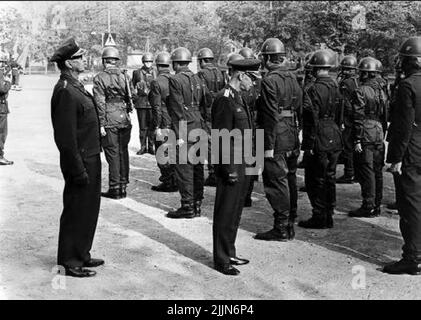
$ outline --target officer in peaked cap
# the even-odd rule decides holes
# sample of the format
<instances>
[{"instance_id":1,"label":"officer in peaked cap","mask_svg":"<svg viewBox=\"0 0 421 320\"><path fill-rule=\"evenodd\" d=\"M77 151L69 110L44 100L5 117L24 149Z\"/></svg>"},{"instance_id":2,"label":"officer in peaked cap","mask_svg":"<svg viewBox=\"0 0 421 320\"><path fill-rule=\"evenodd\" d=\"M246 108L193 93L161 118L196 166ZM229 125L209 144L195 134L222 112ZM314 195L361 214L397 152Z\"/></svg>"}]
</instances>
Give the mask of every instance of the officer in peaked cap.
<instances>
[{"instance_id":1,"label":"officer in peaked cap","mask_svg":"<svg viewBox=\"0 0 421 320\"><path fill-rule=\"evenodd\" d=\"M56 62L61 72L60 78L54 88L51 103L51 115L55 142L60 153L60 166L65 182L63 198L63 210L60 220L60 225L57 264L64 266L66 275L76 277L90 277L97 274L85 267L95 267L103 264L104 260L91 258L90 252L95 232L100 207L101 185L101 172L99 124L93 96L87 91L78 79L79 74L84 71L84 64L83 55L86 51L79 47L73 37L56 50L50 61Z\"/></svg>"},{"instance_id":2,"label":"officer in peaked cap","mask_svg":"<svg viewBox=\"0 0 421 320\"><path fill-rule=\"evenodd\" d=\"M234 156L236 151L235 144L230 146L230 152L224 154L224 146L218 140L219 156L219 162L215 166L217 181L213 220L213 249L215 269L226 275L238 275L239 271L233 265L244 265L250 261L236 256L235 240L240 221L250 177L246 175L246 163L243 154L240 155L242 160L240 164L234 163L234 158L238 158L238 154ZM252 75L251 71L259 67L261 60L251 59L242 59L231 62L232 75L228 84L216 95L212 108L212 129L231 131L235 129L242 131L242 144L250 146L251 141L245 141L244 130L252 130L252 118L241 92L248 91L253 87ZM229 156L229 161L224 157Z\"/></svg>"}]
</instances>

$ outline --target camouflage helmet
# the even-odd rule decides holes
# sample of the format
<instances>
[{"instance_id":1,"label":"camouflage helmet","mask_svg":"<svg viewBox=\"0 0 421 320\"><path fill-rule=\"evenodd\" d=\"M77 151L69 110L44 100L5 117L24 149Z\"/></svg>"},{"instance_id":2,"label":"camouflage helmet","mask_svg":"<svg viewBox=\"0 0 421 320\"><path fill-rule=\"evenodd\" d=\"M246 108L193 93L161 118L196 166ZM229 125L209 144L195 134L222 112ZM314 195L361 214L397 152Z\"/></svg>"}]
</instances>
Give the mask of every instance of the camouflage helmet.
<instances>
[{"instance_id":1,"label":"camouflage helmet","mask_svg":"<svg viewBox=\"0 0 421 320\"><path fill-rule=\"evenodd\" d=\"M198 60L205 59L214 59L214 55L211 49L207 48L201 48L198 52L197 58Z\"/></svg>"},{"instance_id":2,"label":"camouflage helmet","mask_svg":"<svg viewBox=\"0 0 421 320\"><path fill-rule=\"evenodd\" d=\"M322 49L324 50L318 50L313 53L308 63L308 66L312 68L328 68L335 67L335 58L331 51L326 50Z\"/></svg>"},{"instance_id":3,"label":"camouflage helmet","mask_svg":"<svg viewBox=\"0 0 421 320\"><path fill-rule=\"evenodd\" d=\"M351 55L346 55L348 56L344 56L340 63L341 68L344 69L357 69L358 65L358 62L355 56Z\"/></svg>"},{"instance_id":4,"label":"camouflage helmet","mask_svg":"<svg viewBox=\"0 0 421 320\"><path fill-rule=\"evenodd\" d=\"M413 57L421 57L421 37L411 37L405 41L401 46L399 53L400 56Z\"/></svg>"},{"instance_id":5,"label":"camouflage helmet","mask_svg":"<svg viewBox=\"0 0 421 320\"><path fill-rule=\"evenodd\" d=\"M232 62L239 60L241 60L245 58L241 55L237 53L233 53L228 56L228 59L226 63L227 66L230 67Z\"/></svg>"},{"instance_id":6,"label":"camouflage helmet","mask_svg":"<svg viewBox=\"0 0 421 320\"><path fill-rule=\"evenodd\" d=\"M142 63L149 62L153 62L154 58L152 53L148 52L146 52L142 57Z\"/></svg>"},{"instance_id":7,"label":"camouflage helmet","mask_svg":"<svg viewBox=\"0 0 421 320\"><path fill-rule=\"evenodd\" d=\"M358 68L359 71L372 72L377 72L379 71L378 66L379 68L378 60L372 57L364 57L366 58L362 58L359 63Z\"/></svg>"},{"instance_id":8,"label":"camouflage helmet","mask_svg":"<svg viewBox=\"0 0 421 320\"><path fill-rule=\"evenodd\" d=\"M286 54L285 46L284 45L281 40L280 40L276 38L269 38L263 43L262 47L261 52L263 55L276 54Z\"/></svg>"},{"instance_id":9,"label":"camouflage helmet","mask_svg":"<svg viewBox=\"0 0 421 320\"><path fill-rule=\"evenodd\" d=\"M104 48L102 54L102 59L106 59L108 58L113 59L120 60L119 52L118 49L112 46L108 46Z\"/></svg>"},{"instance_id":10,"label":"camouflage helmet","mask_svg":"<svg viewBox=\"0 0 421 320\"><path fill-rule=\"evenodd\" d=\"M171 63L171 54L167 52L163 51L165 52L162 52L158 53L155 61L156 65L170 65Z\"/></svg>"},{"instance_id":11,"label":"camouflage helmet","mask_svg":"<svg viewBox=\"0 0 421 320\"><path fill-rule=\"evenodd\" d=\"M253 50L249 48L245 47L243 47L239 52L240 55L247 59L255 59L255 57L253 53Z\"/></svg>"},{"instance_id":12,"label":"camouflage helmet","mask_svg":"<svg viewBox=\"0 0 421 320\"><path fill-rule=\"evenodd\" d=\"M192 60L191 52L186 48L184 47L178 47L172 52L171 56L171 60L174 62L191 62Z\"/></svg>"}]
</instances>

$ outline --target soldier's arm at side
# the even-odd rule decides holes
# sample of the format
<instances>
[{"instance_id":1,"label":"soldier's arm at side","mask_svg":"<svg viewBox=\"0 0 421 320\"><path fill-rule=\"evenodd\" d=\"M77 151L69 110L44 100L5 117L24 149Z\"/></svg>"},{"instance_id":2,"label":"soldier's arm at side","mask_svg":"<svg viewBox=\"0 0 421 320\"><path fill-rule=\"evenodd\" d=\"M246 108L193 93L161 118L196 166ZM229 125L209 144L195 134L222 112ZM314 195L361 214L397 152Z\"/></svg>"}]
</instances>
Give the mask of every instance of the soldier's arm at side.
<instances>
[{"instance_id":1,"label":"soldier's arm at side","mask_svg":"<svg viewBox=\"0 0 421 320\"><path fill-rule=\"evenodd\" d=\"M277 121L278 115L278 103L276 97L276 89L273 80L268 78L264 78L262 82L261 91L261 99L262 105L260 106L261 116L261 122L263 123L264 135L264 150L273 150L275 146L275 142L276 136L275 129Z\"/></svg>"},{"instance_id":2,"label":"soldier's arm at side","mask_svg":"<svg viewBox=\"0 0 421 320\"><path fill-rule=\"evenodd\" d=\"M95 101L98 114L99 122L100 127L104 127L106 122L106 104L105 89L104 85L101 80L97 75L93 80L93 94Z\"/></svg>"},{"instance_id":3,"label":"soldier's arm at side","mask_svg":"<svg viewBox=\"0 0 421 320\"><path fill-rule=\"evenodd\" d=\"M365 118L365 101L363 92L359 89L356 89L353 93L351 101L353 110L352 114L353 116L353 130L354 144L361 143L363 136L364 129L363 126L363 122Z\"/></svg>"},{"instance_id":4,"label":"soldier's arm at side","mask_svg":"<svg viewBox=\"0 0 421 320\"><path fill-rule=\"evenodd\" d=\"M52 121L54 130L54 139L59 150L66 162L69 166L70 174L73 178L79 176L86 172L84 164L78 148L77 139L77 103L67 89L62 89L56 93L53 103Z\"/></svg>"},{"instance_id":5,"label":"soldier's arm at side","mask_svg":"<svg viewBox=\"0 0 421 320\"><path fill-rule=\"evenodd\" d=\"M317 121L316 122L314 107L311 98L311 88L305 90L303 94L303 111L302 115L303 127L303 138L302 145L301 149L305 151L313 150L315 142Z\"/></svg>"},{"instance_id":6,"label":"soldier's arm at side","mask_svg":"<svg viewBox=\"0 0 421 320\"><path fill-rule=\"evenodd\" d=\"M413 95L410 84L406 82L402 82L399 86L397 94L397 105L399 105L399 112L395 112L392 120L394 129L389 132L389 144L387 158L387 163L397 163L402 162L403 157L408 146L412 131L415 118L415 110L413 106Z\"/></svg>"},{"instance_id":7,"label":"soldier's arm at side","mask_svg":"<svg viewBox=\"0 0 421 320\"><path fill-rule=\"evenodd\" d=\"M161 105L162 105L160 88L158 82L154 79L151 83L151 89L148 96L149 102L151 106L152 112L152 123L154 128L158 128L160 126L162 119Z\"/></svg>"},{"instance_id":8,"label":"soldier's arm at side","mask_svg":"<svg viewBox=\"0 0 421 320\"><path fill-rule=\"evenodd\" d=\"M171 118L172 126L178 140L180 138L179 125L179 121L186 121L184 114L184 99L182 93L182 88L178 81L171 77L169 80L169 88L168 107L167 105L168 112Z\"/></svg>"}]
</instances>

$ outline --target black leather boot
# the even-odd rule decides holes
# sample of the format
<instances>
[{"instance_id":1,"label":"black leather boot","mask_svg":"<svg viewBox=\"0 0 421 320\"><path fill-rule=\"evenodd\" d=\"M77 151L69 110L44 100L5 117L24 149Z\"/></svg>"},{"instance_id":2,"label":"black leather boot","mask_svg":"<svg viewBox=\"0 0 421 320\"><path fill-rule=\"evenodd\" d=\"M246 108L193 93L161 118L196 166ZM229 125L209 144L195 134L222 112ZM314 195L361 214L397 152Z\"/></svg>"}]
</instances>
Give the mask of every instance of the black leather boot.
<instances>
[{"instance_id":1,"label":"black leather boot","mask_svg":"<svg viewBox=\"0 0 421 320\"><path fill-rule=\"evenodd\" d=\"M289 240L293 240L295 237L294 222L295 221L291 220L288 223L287 228L289 239Z\"/></svg>"},{"instance_id":2,"label":"black leather boot","mask_svg":"<svg viewBox=\"0 0 421 320\"><path fill-rule=\"evenodd\" d=\"M246 198L244 203L244 207L252 207L252 199L250 198Z\"/></svg>"},{"instance_id":3,"label":"black leather boot","mask_svg":"<svg viewBox=\"0 0 421 320\"><path fill-rule=\"evenodd\" d=\"M376 208L374 207L368 206L364 204L361 207L355 210L350 211L349 214L350 217L356 217L371 218L375 217L379 214L380 208L376 212Z\"/></svg>"},{"instance_id":4,"label":"black leather boot","mask_svg":"<svg viewBox=\"0 0 421 320\"><path fill-rule=\"evenodd\" d=\"M194 202L194 209L195 217L200 217L201 215L201 207L202 201L200 200Z\"/></svg>"},{"instance_id":5,"label":"black leather boot","mask_svg":"<svg viewBox=\"0 0 421 320\"><path fill-rule=\"evenodd\" d=\"M102 191L101 196L112 199L121 199L121 191L120 187L115 187L111 188L111 186L107 192L103 192Z\"/></svg>"},{"instance_id":6,"label":"black leather boot","mask_svg":"<svg viewBox=\"0 0 421 320\"><path fill-rule=\"evenodd\" d=\"M328 211L326 217L326 224L327 228L333 228L333 215L334 211L332 210L333 211Z\"/></svg>"},{"instance_id":7,"label":"black leather boot","mask_svg":"<svg viewBox=\"0 0 421 320\"><path fill-rule=\"evenodd\" d=\"M258 240L273 241L288 241L290 238L288 227L287 225L282 225L284 226L278 226L266 232L256 234L254 238Z\"/></svg>"},{"instance_id":8,"label":"black leather boot","mask_svg":"<svg viewBox=\"0 0 421 320\"><path fill-rule=\"evenodd\" d=\"M194 205L189 203L185 203L179 208L177 210L168 212L167 217L176 219L181 218L188 218L188 219L196 217L195 216L195 214Z\"/></svg>"},{"instance_id":9,"label":"black leather boot","mask_svg":"<svg viewBox=\"0 0 421 320\"><path fill-rule=\"evenodd\" d=\"M354 182L354 176L346 175L344 173L344 175L337 179L336 178L336 183L341 184L353 184Z\"/></svg>"},{"instance_id":10,"label":"black leather boot","mask_svg":"<svg viewBox=\"0 0 421 320\"><path fill-rule=\"evenodd\" d=\"M204 185L207 186L216 187L216 177L214 173L210 173L206 180L205 181Z\"/></svg>"},{"instance_id":11,"label":"black leather boot","mask_svg":"<svg viewBox=\"0 0 421 320\"><path fill-rule=\"evenodd\" d=\"M152 185L151 190L159 192L174 192L178 191L178 187L174 185L170 185L169 183L160 183L159 185L153 186Z\"/></svg>"},{"instance_id":12,"label":"black leather boot","mask_svg":"<svg viewBox=\"0 0 421 320\"><path fill-rule=\"evenodd\" d=\"M324 229L329 228L327 223L327 219L325 216L317 215L318 216L313 215L310 219L302 221L299 222L298 225L299 226L303 228L314 229Z\"/></svg>"}]
</instances>

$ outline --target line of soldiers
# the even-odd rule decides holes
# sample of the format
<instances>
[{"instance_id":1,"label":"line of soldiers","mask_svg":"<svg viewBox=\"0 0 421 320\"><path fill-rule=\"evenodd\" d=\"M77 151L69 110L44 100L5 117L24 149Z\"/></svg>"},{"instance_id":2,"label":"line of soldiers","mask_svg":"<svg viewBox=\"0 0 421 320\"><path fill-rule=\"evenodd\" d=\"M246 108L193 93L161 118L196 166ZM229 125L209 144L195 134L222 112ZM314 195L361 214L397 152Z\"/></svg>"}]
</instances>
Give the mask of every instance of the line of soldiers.
<instances>
[{"instance_id":1,"label":"line of soldiers","mask_svg":"<svg viewBox=\"0 0 421 320\"><path fill-rule=\"evenodd\" d=\"M317 229L332 228L336 197L335 175L338 158L343 151L346 159L345 174L340 180L349 184L354 176L361 186L362 206L350 212L350 217L374 217L379 215L383 189L384 141L388 117L388 100L385 81L380 77L381 63L373 57L362 58L359 63L350 55L342 60L339 84L328 72L335 66L335 57L330 50L318 50L311 54L306 65L307 76L301 85L290 67L284 44L278 38L269 38L261 46L261 60L255 59L252 51L246 47L238 54L232 54L227 61L228 72L226 76L212 64L213 54L209 48L199 50L200 72L195 75L188 67L192 60L191 52L187 48L179 47L170 54L162 52L156 56L157 77L152 80L151 64L145 65L145 75L134 73L132 82L125 71L117 67L118 51L114 48L105 48L103 55L104 70L94 78L93 100L99 119L98 123L101 142L110 169L109 190L102 195L116 199L126 197L126 187L129 182L128 143L130 139L132 101L147 97L151 111L138 111L139 122L151 116L153 125L141 129L141 146L152 152L151 147L142 143L151 137L147 130L153 129L154 152L164 141L159 138L164 130L173 130L176 137L177 160L182 152L198 152L199 137L190 140L190 131L197 129L205 130L264 129L264 156L263 183L266 196L274 212L274 224L271 230L256 234L258 240L288 241L295 238L294 224L297 217L297 187L296 174L300 150L304 150L305 186L313 209L311 218L298 223L299 227ZM208 185L216 185L213 232L215 269L227 275L236 275L240 273L234 266L248 263L248 259L240 258L236 255L235 241L243 207L251 205L251 194L256 176L247 176L245 161L238 165L232 158L228 164L209 165ZM194 218L200 216L205 184L203 163L191 163L189 158L186 163L159 165L162 183L153 188L157 191L180 191L181 207L166 214L170 218ZM401 173L400 161L408 143L402 145L397 132L405 131L406 139L414 139L405 129L396 124L390 143L400 144L390 157L397 187L397 200L400 216L409 215L416 226L419 199L403 201L405 192L414 192L408 180L417 178L408 173L405 187L395 172ZM414 226L401 223L405 228L404 258L410 255L412 263L384 268L392 273L398 270L418 270L418 264L414 265L421 243L416 236L413 244ZM400 101L409 105L415 100L413 87L407 88L409 93L402 93L400 83L396 82L392 97L393 115L402 118L396 110ZM417 71L421 48L421 39L416 37L415 46L402 47L401 52L408 49L417 62L410 60L409 67L405 66L405 60L400 64L405 76L410 78L412 68ZM64 71L63 80L74 83L72 65L58 65ZM75 166L70 168L76 172L76 184L85 178ZM186 135L178 131L181 120L187 123ZM417 157L417 141L409 157ZM154 57L145 55L144 64ZM89 111L89 106L82 105L85 113ZM170 63L176 74L170 73ZM79 271L87 277L91 273ZM235 146L230 145L230 155ZM298 138L301 129L303 138ZM410 123L406 117L402 122ZM213 156L208 149L209 159Z\"/></svg>"}]
</instances>

